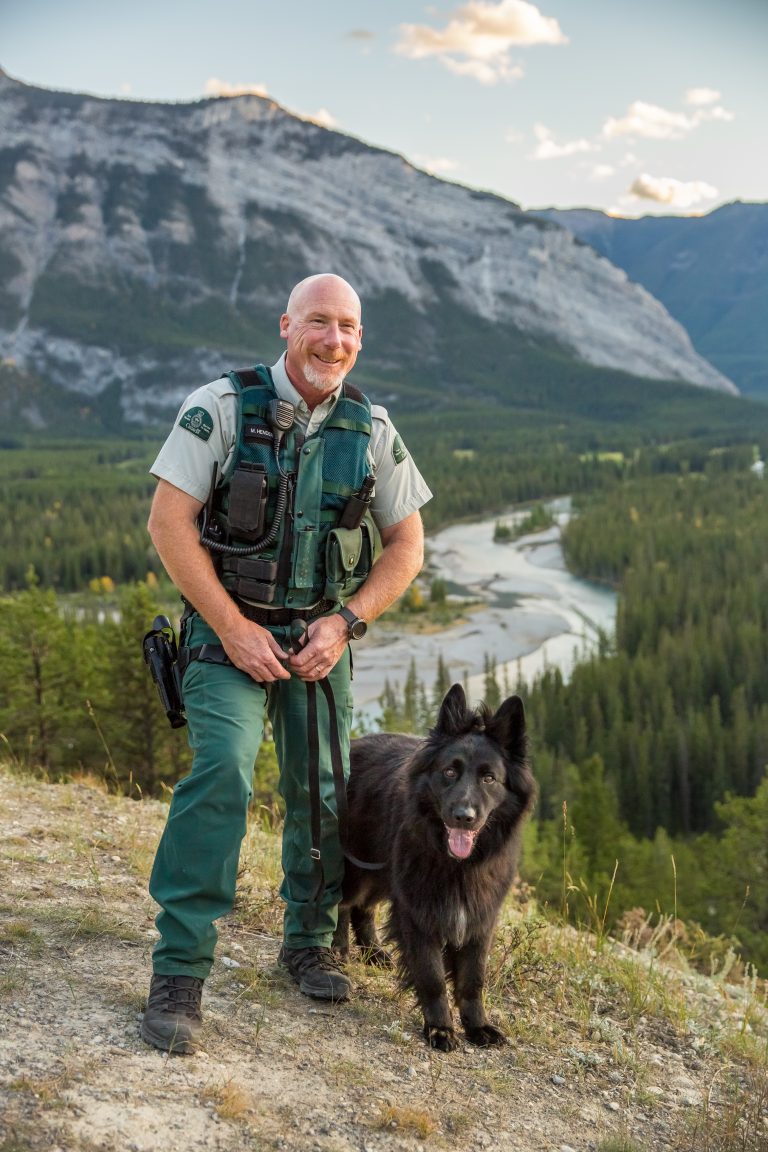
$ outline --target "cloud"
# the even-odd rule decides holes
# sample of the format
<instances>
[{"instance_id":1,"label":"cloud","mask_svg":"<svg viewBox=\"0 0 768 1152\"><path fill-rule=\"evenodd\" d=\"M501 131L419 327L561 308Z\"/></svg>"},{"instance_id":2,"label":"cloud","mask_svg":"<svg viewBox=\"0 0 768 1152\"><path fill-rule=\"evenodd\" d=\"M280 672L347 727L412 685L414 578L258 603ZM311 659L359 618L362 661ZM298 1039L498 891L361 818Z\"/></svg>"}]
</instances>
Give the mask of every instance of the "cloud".
<instances>
[{"instance_id":1,"label":"cloud","mask_svg":"<svg viewBox=\"0 0 768 1152\"><path fill-rule=\"evenodd\" d=\"M495 3L484 0L472 0L455 11L452 19L443 28L434 28L427 25L407 24L400 25L401 37L394 50L399 54L415 60L434 57L455 74L469 76L484 84L490 84L518 79L523 75L522 67L511 62L509 55L512 46L568 43L556 19L544 16L535 5L525 0L499 0Z\"/></svg>"},{"instance_id":2,"label":"cloud","mask_svg":"<svg viewBox=\"0 0 768 1152\"><path fill-rule=\"evenodd\" d=\"M204 91L206 96L223 97L232 97L244 95L257 95L265 98L269 92L264 84L234 84L212 77L206 81Z\"/></svg>"},{"instance_id":3,"label":"cloud","mask_svg":"<svg viewBox=\"0 0 768 1152\"><path fill-rule=\"evenodd\" d=\"M702 87L688 89L685 94L685 102L690 105L699 106L711 104L719 100L721 95L719 91L710 88Z\"/></svg>"},{"instance_id":4,"label":"cloud","mask_svg":"<svg viewBox=\"0 0 768 1152\"><path fill-rule=\"evenodd\" d=\"M620 167L635 167L639 164L638 158L633 152L627 152L618 162Z\"/></svg>"},{"instance_id":5,"label":"cloud","mask_svg":"<svg viewBox=\"0 0 768 1152\"><path fill-rule=\"evenodd\" d=\"M457 75L470 77L487 86L493 85L501 81L509 81L521 79L525 73L520 65L513 65L504 60L489 62L478 60L457 61L449 57L443 57L440 62L450 71Z\"/></svg>"},{"instance_id":6,"label":"cloud","mask_svg":"<svg viewBox=\"0 0 768 1152\"><path fill-rule=\"evenodd\" d=\"M458 170L460 166L458 161L446 157L432 158L417 154L413 158L415 164L433 175L439 176Z\"/></svg>"},{"instance_id":7,"label":"cloud","mask_svg":"<svg viewBox=\"0 0 768 1152\"><path fill-rule=\"evenodd\" d=\"M593 166L589 176L590 179L596 181L600 181L608 178L615 174L615 168L609 164L599 164Z\"/></svg>"},{"instance_id":8,"label":"cloud","mask_svg":"<svg viewBox=\"0 0 768 1152\"><path fill-rule=\"evenodd\" d=\"M685 101L696 108L692 113L676 112L642 101L634 101L623 118L610 118L603 124L602 135L608 138L630 136L661 140L675 140L682 139L704 122L712 120L731 121L735 116L720 105L711 106L721 95L713 89L688 89Z\"/></svg>"},{"instance_id":9,"label":"cloud","mask_svg":"<svg viewBox=\"0 0 768 1152\"><path fill-rule=\"evenodd\" d=\"M628 203L638 200L645 200L675 208L690 208L704 201L712 200L718 196L718 189L703 181L682 182L670 177L657 177L644 173L636 178L628 190L628 194L621 202Z\"/></svg>"},{"instance_id":10,"label":"cloud","mask_svg":"<svg viewBox=\"0 0 768 1152\"><path fill-rule=\"evenodd\" d=\"M371 30L363 28L355 28L346 33L346 37L349 39L366 42L375 40L376 34Z\"/></svg>"},{"instance_id":11,"label":"cloud","mask_svg":"<svg viewBox=\"0 0 768 1152\"><path fill-rule=\"evenodd\" d=\"M330 129L338 128L338 122L328 110L324 108L320 108L316 113L303 117L303 119L308 120L321 126Z\"/></svg>"},{"instance_id":12,"label":"cloud","mask_svg":"<svg viewBox=\"0 0 768 1152\"><path fill-rule=\"evenodd\" d=\"M609 118L605 123L602 130L603 135L609 138L628 135L654 139L680 139L689 133L695 126L695 119L683 113L672 112L658 106L635 100L630 106L625 116L621 119Z\"/></svg>"},{"instance_id":13,"label":"cloud","mask_svg":"<svg viewBox=\"0 0 768 1152\"><path fill-rule=\"evenodd\" d=\"M570 156L579 153L589 152L597 150L597 146L582 138L561 144L557 143L553 138L553 134L546 126L537 123L534 127L534 133L538 141L533 157L539 160L546 160Z\"/></svg>"}]
</instances>

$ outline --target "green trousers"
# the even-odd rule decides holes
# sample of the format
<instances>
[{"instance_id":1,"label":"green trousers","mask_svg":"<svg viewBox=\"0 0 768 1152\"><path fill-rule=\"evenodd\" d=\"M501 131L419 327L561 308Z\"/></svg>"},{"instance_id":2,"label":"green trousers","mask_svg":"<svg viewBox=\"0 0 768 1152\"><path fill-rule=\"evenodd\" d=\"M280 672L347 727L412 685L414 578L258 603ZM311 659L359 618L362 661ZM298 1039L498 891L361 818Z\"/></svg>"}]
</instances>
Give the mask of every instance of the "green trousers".
<instances>
[{"instance_id":1,"label":"green trousers","mask_svg":"<svg viewBox=\"0 0 768 1152\"><path fill-rule=\"evenodd\" d=\"M214 922L232 909L242 840L245 834L255 759L263 736L265 715L271 720L280 772L279 789L287 808L282 842L284 938L287 947L330 946L335 927L343 877L343 855L339 837L330 748L330 717L327 699L319 687L315 693L319 742L321 860L326 888L317 906L313 904L318 874L312 855L310 792L308 782L308 696L306 683L295 677L263 686L235 667L194 660L184 673L183 694L193 761L191 773L176 785L151 875L149 891L162 909L155 920L161 937L153 952L153 970L163 975L184 974L206 978L212 965L217 933ZM352 707L350 649L327 677L334 699L344 775L348 777ZM193 615L185 624L184 643L190 647L219 641L200 616ZM271 628L279 644L287 645L287 628Z\"/></svg>"}]
</instances>

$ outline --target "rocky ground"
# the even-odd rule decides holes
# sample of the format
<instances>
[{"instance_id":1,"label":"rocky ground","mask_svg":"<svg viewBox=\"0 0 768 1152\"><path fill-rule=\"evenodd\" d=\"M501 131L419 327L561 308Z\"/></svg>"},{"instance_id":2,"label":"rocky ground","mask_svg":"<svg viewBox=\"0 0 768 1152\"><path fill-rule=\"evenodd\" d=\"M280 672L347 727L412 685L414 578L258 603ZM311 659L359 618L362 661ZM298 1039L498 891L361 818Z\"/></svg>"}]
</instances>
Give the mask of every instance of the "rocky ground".
<instances>
[{"instance_id":1,"label":"rocky ground","mask_svg":"<svg viewBox=\"0 0 768 1152\"><path fill-rule=\"evenodd\" d=\"M87 783L48 785L0 770L0 1152L109 1152L295 1149L322 1152L394 1152L453 1148L529 1152L765 1151L768 1147L768 1094L765 992L755 982L734 986L701 977L619 944L544 924L514 902L505 914L488 976L491 1016L511 1037L504 1049L482 1050L467 1044L449 1055L429 1052L421 1039L418 1016L389 976L352 964L356 996L346 1005L328 1006L305 999L275 963L279 942L278 841L266 812L254 817L245 847L238 905L221 927L218 961L204 994L204 1049L194 1057L169 1057L143 1044L137 1031L150 976L154 910L145 883L166 810L160 802L118 799Z\"/></svg>"}]
</instances>

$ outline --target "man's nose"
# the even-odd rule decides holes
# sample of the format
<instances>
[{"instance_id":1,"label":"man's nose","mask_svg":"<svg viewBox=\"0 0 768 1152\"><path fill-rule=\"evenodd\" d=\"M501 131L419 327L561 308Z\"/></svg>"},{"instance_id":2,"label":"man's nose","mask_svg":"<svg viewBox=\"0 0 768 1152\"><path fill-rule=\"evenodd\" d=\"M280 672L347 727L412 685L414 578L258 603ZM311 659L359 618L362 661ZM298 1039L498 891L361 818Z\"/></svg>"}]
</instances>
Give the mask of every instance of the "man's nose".
<instances>
[{"instance_id":1,"label":"man's nose","mask_svg":"<svg viewBox=\"0 0 768 1152\"><path fill-rule=\"evenodd\" d=\"M338 346L341 342L341 329L337 322L329 322L326 326L324 334L324 343L330 346Z\"/></svg>"}]
</instances>

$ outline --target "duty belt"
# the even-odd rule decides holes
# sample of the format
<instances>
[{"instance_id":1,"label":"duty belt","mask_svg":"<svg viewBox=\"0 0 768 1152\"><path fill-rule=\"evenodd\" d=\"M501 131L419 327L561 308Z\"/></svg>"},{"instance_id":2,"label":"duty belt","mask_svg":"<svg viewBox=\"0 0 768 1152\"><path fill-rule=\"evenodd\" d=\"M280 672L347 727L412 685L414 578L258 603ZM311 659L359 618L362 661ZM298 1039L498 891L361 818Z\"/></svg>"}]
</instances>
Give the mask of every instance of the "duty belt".
<instances>
[{"instance_id":1,"label":"duty belt","mask_svg":"<svg viewBox=\"0 0 768 1152\"><path fill-rule=\"evenodd\" d=\"M290 608L266 609L237 599L236 603L243 616L249 620L261 625L286 625L298 619L309 620L326 613L335 606L335 602L331 600L323 600L308 608L295 610Z\"/></svg>"}]
</instances>

